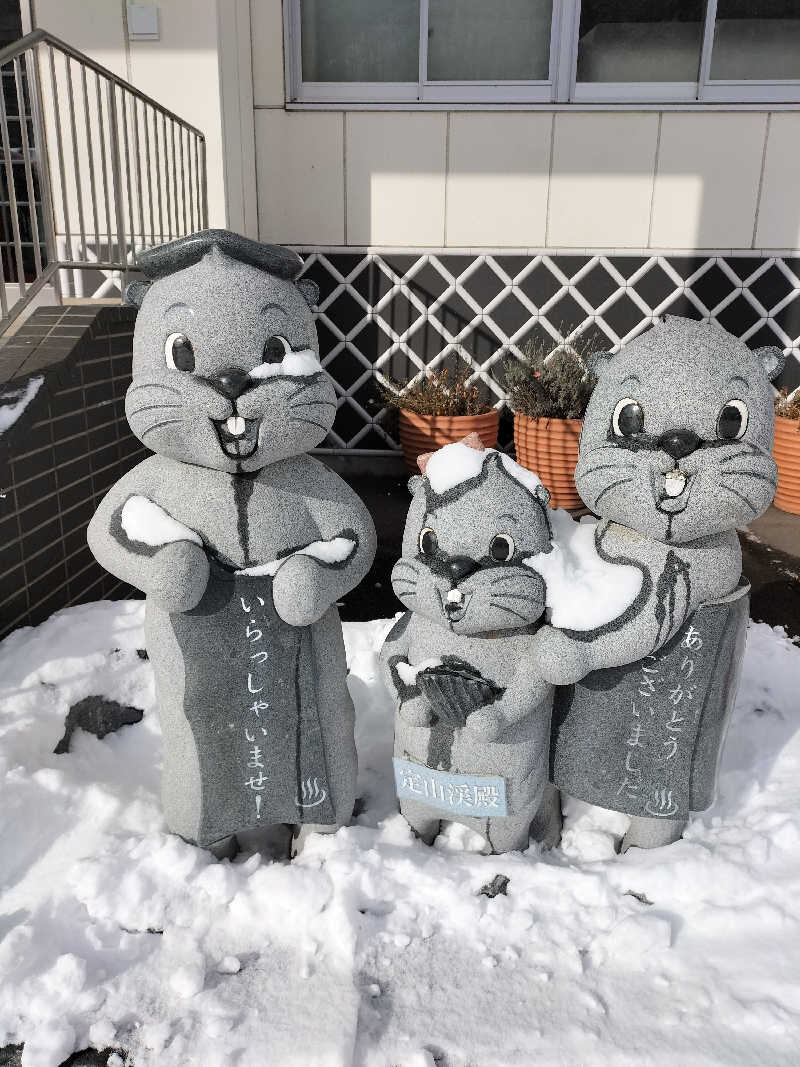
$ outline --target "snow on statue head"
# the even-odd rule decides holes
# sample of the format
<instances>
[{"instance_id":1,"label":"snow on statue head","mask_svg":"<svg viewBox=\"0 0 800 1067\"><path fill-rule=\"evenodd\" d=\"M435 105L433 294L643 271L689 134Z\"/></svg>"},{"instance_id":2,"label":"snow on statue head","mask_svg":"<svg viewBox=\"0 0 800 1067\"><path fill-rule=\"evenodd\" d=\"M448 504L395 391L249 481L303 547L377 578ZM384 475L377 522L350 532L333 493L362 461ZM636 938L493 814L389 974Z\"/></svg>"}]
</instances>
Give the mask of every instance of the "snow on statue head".
<instances>
[{"instance_id":1,"label":"snow on statue head","mask_svg":"<svg viewBox=\"0 0 800 1067\"><path fill-rule=\"evenodd\" d=\"M409 486L413 494L403 540L403 558L393 573L393 587L400 600L416 612L426 615L458 634L518 628L521 623L533 623L544 611L544 586L540 577L522 564L525 557L549 551L552 533L548 516L549 493L535 475L495 449L484 449L477 433L418 458L423 475L412 478Z\"/></svg>"},{"instance_id":2,"label":"snow on statue head","mask_svg":"<svg viewBox=\"0 0 800 1067\"><path fill-rule=\"evenodd\" d=\"M332 383L320 366L310 306L316 297L315 283L297 278L302 263L294 251L213 229L144 252L138 262L148 280L128 286L127 299L139 308L134 338L133 377L125 408L132 431L154 453L113 485L89 525L91 551L109 571L147 594L147 647L154 670L164 749L161 796L169 829L222 855L278 833L285 851L287 827L335 827L349 821L355 796L356 759L341 628L335 605L364 575L374 555L374 528L365 507L335 474L305 453L322 441L334 420L335 400Z\"/></svg>"},{"instance_id":3,"label":"snow on statue head","mask_svg":"<svg viewBox=\"0 0 800 1067\"><path fill-rule=\"evenodd\" d=\"M747 523L765 511L774 496L777 470L771 455L774 426L772 379L781 371L785 356L774 346L751 351L745 343L719 327L677 317L670 318L629 343L618 354L600 353L593 361L597 381L584 418L575 481L582 499L594 513L634 528L648 536L670 543L686 542Z\"/></svg>"},{"instance_id":4,"label":"snow on statue head","mask_svg":"<svg viewBox=\"0 0 800 1067\"><path fill-rule=\"evenodd\" d=\"M331 428L336 410L333 384L319 363L317 336L310 308L319 296L315 283L308 279L295 280L303 264L297 253L280 246L261 244L227 231L209 230L141 253L138 264L150 281L128 285L125 298L139 308L133 344L133 381L126 398L126 414L133 433L152 451L182 461L233 473L257 470L274 460L303 453L319 445Z\"/></svg>"}]
</instances>

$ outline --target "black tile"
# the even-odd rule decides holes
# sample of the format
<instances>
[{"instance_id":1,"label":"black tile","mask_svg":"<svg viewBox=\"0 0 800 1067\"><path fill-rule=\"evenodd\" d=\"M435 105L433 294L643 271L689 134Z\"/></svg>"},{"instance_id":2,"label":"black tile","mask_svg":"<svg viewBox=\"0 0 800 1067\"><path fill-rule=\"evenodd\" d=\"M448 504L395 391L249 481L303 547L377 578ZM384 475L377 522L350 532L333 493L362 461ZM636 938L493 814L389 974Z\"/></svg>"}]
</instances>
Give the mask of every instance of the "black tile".
<instances>
[{"instance_id":1,"label":"black tile","mask_svg":"<svg viewBox=\"0 0 800 1067\"><path fill-rule=\"evenodd\" d=\"M790 355L783 370L774 383L777 388L784 389L789 393L800 386L800 362L795 356Z\"/></svg>"},{"instance_id":2,"label":"black tile","mask_svg":"<svg viewBox=\"0 0 800 1067\"><path fill-rule=\"evenodd\" d=\"M711 312L720 302L731 294L735 287L733 283L716 263L709 269L702 276L692 283L691 289Z\"/></svg>"},{"instance_id":3,"label":"black tile","mask_svg":"<svg viewBox=\"0 0 800 1067\"><path fill-rule=\"evenodd\" d=\"M96 452L104 446L117 441L118 437L116 424L113 420L100 425L94 429L90 429L88 434L89 448L92 453ZM103 412L108 415L108 408Z\"/></svg>"},{"instance_id":4,"label":"black tile","mask_svg":"<svg viewBox=\"0 0 800 1067\"><path fill-rule=\"evenodd\" d=\"M376 305L393 287L393 282L375 261L370 261L350 284L371 306Z\"/></svg>"},{"instance_id":5,"label":"black tile","mask_svg":"<svg viewBox=\"0 0 800 1067\"><path fill-rule=\"evenodd\" d=\"M104 403L113 398L113 395L109 383L107 381L91 385L87 385L84 391L84 404L89 408Z\"/></svg>"},{"instance_id":6,"label":"black tile","mask_svg":"<svg viewBox=\"0 0 800 1067\"><path fill-rule=\"evenodd\" d=\"M112 356L127 356L129 366L132 359L133 343L133 335L128 333L110 337L108 347L109 354Z\"/></svg>"},{"instance_id":7,"label":"black tile","mask_svg":"<svg viewBox=\"0 0 800 1067\"><path fill-rule=\"evenodd\" d=\"M345 335L349 334L356 325L364 319L366 313L363 308L349 292L343 290L331 303L326 309L325 316Z\"/></svg>"},{"instance_id":8,"label":"black tile","mask_svg":"<svg viewBox=\"0 0 800 1067\"><path fill-rule=\"evenodd\" d=\"M472 330L468 332L460 342L477 362L482 363L495 353L505 343L484 321Z\"/></svg>"},{"instance_id":9,"label":"black tile","mask_svg":"<svg viewBox=\"0 0 800 1067\"><path fill-rule=\"evenodd\" d=\"M613 278L599 262L584 276L574 284L582 296L595 310L619 288L617 281Z\"/></svg>"},{"instance_id":10,"label":"black tile","mask_svg":"<svg viewBox=\"0 0 800 1067\"><path fill-rule=\"evenodd\" d=\"M571 332L586 319L587 315L585 311L569 293L565 293L547 312L547 317L550 323L564 336Z\"/></svg>"},{"instance_id":11,"label":"black tile","mask_svg":"<svg viewBox=\"0 0 800 1067\"><path fill-rule=\"evenodd\" d=\"M52 467L37 476L32 478L25 483L16 486L18 505L21 510L31 504L41 500L56 489L56 480L54 471Z\"/></svg>"},{"instance_id":12,"label":"black tile","mask_svg":"<svg viewBox=\"0 0 800 1067\"><path fill-rule=\"evenodd\" d=\"M346 442L350 440L364 425L363 419L359 413L349 404L345 401L337 411L333 427L334 432L338 434Z\"/></svg>"},{"instance_id":13,"label":"black tile","mask_svg":"<svg viewBox=\"0 0 800 1067\"><path fill-rule=\"evenodd\" d=\"M703 317L701 313L696 306L684 293L676 292L674 298L669 300L668 304L662 310L662 314L676 315L698 320Z\"/></svg>"},{"instance_id":14,"label":"black tile","mask_svg":"<svg viewBox=\"0 0 800 1067\"><path fill-rule=\"evenodd\" d=\"M795 298L780 311L774 315L774 320L786 333L793 340L800 337L800 293Z\"/></svg>"},{"instance_id":15,"label":"black tile","mask_svg":"<svg viewBox=\"0 0 800 1067\"><path fill-rule=\"evenodd\" d=\"M24 616L28 609L27 590L23 590L9 600L0 602L0 638L8 633L12 628L26 623Z\"/></svg>"},{"instance_id":16,"label":"black tile","mask_svg":"<svg viewBox=\"0 0 800 1067\"><path fill-rule=\"evenodd\" d=\"M317 321L316 326L318 338L320 357L323 358L328 355L340 341L327 325L322 321Z\"/></svg>"},{"instance_id":17,"label":"black tile","mask_svg":"<svg viewBox=\"0 0 800 1067\"><path fill-rule=\"evenodd\" d=\"M668 259L669 264L684 281L688 278L707 262L706 258L700 257L688 257L680 256L674 257L670 256Z\"/></svg>"},{"instance_id":18,"label":"black tile","mask_svg":"<svg viewBox=\"0 0 800 1067\"><path fill-rule=\"evenodd\" d=\"M412 324L419 318L421 313L415 307L403 294L398 292L389 300L380 313L385 322L398 334L403 335Z\"/></svg>"},{"instance_id":19,"label":"black tile","mask_svg":"<svg viewBox=\"0 0 800 1067\"><path fill-rule=\"evenodd\" d=\"M642 267L647 260L645 257L623 255L608 257L609 261L614 267L624 278L628 279L638 270Z\"/></svg>"},{"instance_id":20,"label":"black tile","mask_svg":"<svg viewBox=\"0 0 800 1067\"><path fill-rule=\"evenodd\" d=\"M746 298L740 295L724 309L716 315L718 322L727 330L736 336L740 336L755 324L760 317Z\"/></svg>"},{"instance_id":21,"label":"black tile","mask_svg":"<svg viewBox=\"0 0 800 1067\"><path fill-rule=\"evenodd\" d=\"M335 253L333 254L326 254L326 258L330 263L342 276L347 277L356 267L363 257L361 253Z\"/></svg>"},{"instance_id":22,"label":"black tile","mask_svg":"<svg viewBox=\"0 0 800 1067\"><path fill-rule=\"evenodd\" d=\"M569 278L570 278L589 262L590 257L577 255L563 255L551 257L554 264Z\"/></svg>"},{"instance_id":23,"label":"black tile","mask_svg":"<svg viewBox=\"0 0 800 1067\"><path fill-rule=\"evenodd\" d=\"M603 319L621 339L642 322L644 316L641 310L627 294L623 293L611 306L607 307L603 313Z\"/></svg>"},{"instance_id":24,"label":"black tile","mask_svg":"<svg viewBox=\"0 0 800 1067\"><path fill-rule=\"evenodd\" d=\"M391 347L392 341L390 337L376 321L370 321L357 333L353 335L352 342L372 364Z\"/></svg>"},{"instance_id":25,"label":"black tile","mask_svg":"<svg viewBox=\"0 0 800 1067\"><path fill-rule=\"evenodd\" d=\"M487 264L483 263L466 278L461 281L461 287L483 308L503 290L504 284L498 276Z\"/></svg>"},{"instance_id":26,"label":"black tile","mask_svg":"<svg viewBox=\"0 0 800 1067\"><path fill-rule=\"evenodd\" d=\"M111 361L109 357L103 358L95 358L80 360L79 366L83 384L90 384L109 379L112 374L112 368Z\"/></svg>"},{"instance_id":27,"label":"black tile","mask_svg":"<svg viewBox=\"0 0 800 1067\"><path fill-rule=\"evenodd\" d=\"M501 269L502 269L513 279L518 275L531 263L531 256L501 255L497 255L492 257Z\"/></svg>"},{"instance_id":28,"label":"black tile","mask_svg":"<svg viewBox=\"0 0 800 1067\"><path fill-rule=\"evenodd\" d=\"M86 501L92 497L93 492L91 480L87 478L80 481L67 488L61 489L58 493L58 506L60 511L66 511L74 506Z\"/></svg>"},{"instance_id":29,"label":"black tile","mask_svg":"<svg viewBox=\"0 0 800 1067\"><path fill-rule=\"evenodd\" d=\"M437 317L442 325L452 337L456 337L475 319L476 313L459 293L453 293L447 299L446 303L439 309Z\"/></svg>"},{"instance_id":30,"label":"black tile","mask_svg":"<svg viewBox=\"0 0 800 1067\"><path fill-rule=\"evenodd\" d=\"M492 320L510 337L523 327L531 318L531 313L518 299L515 294L511 293L490 311Z\"/></svg>"},{"instance_id":31,"label":"black tile","mask_svg":"<svg viewBox=\"0 0 800 1067\"><path fill-rule=\"evenodd\" d=\"M407 282L408 287L427 308L441 297L449 287L449 283L435 267L429 262L423 265Z\"/></svg>"},{"instance_id":32,"label":"black tile","mask_svg":"<svg viewBox=\"0 0 800 1067\"><path fill-rule=\"evenodd\" d=\"M381 258L386 265L396 274L401 277L407 273L419 257L415 255L393 254L384 254Z\"/></svg>"},{"instance_id":33,"label":"black tile","mask_svg":"<svg viewBox=\"0 0 800 1067\"><path fill-rule=\"evenodd\" d=\"M325 368L337 384L344 389L348 389L359 378L364 374L366 369L364 365L352 351L346 347L337 354L332 361L326 364Z\"/></svg>"},{"instance_id":34,"label":"black tile","mask_svg":"<svg viewBox=\"0 0 800 1067\"><path fill-rule=\"evenodd\" d=\"M42 526L25 533L21 543L26 563L39 552L54 551L61 551L60 539L61 535L61 525L59 517L54 514L52 518ZM49 560L45 559L41 566L43 570L46 566Z\"/></svg>"},{"instance_id":35,"label":"black tile","mask_svg":"<svg viewBox=\"0 0 800 1067\"><path fill-rule=\"evenodd\" d=\"M764 307L768 312L792 291L793 286L786 276L777 266L773 265L751 284L748 286L749 290Z\"/></svg>"},{"instance_id":36,"label":"black tile","mask_svg":"<svg viewBox=\"0 0 800 1067\"><path fill-rule=\"evenodd\" d=\"M442 266L456 279L474 262L474 257L467 255L439 255L437 258Z\"/></svg>"},{"instance_id":37,"label":"black tile","mask_svg":"<svg viewBox=\"0 0 800 1067\"><path fill-rule=\"evenodd\" d=\"M548 352L552 350L556 343L550 334L541 323L533 322L529 330L514 343L523 351L530 349L534 352Z\"/></svg>"},{"instance_id":38,"label":"black tile","mask_svg":"<svg viewBox=\"0 0 800 1067\"><path fill-rule=\"evenodd\" d=\"M38 566L32 574L31 569L26 568L28 583L28 593L32 611L45 599L51 597L57 592L59 587L67 581L67 571L66 564L62 561L51 568L47 573L39 577L37 575L39 570Z\"/></svg>"},{"instance_id":39,"label":"black tile","mask_svg":"<svg viewBox=\"0 0 800 1067\"><path fill-rule=\"evenodd\" d=\"M540 308L562 287L547 267L540 263L523 279L514 283L535 306Z\"/></svg>"},{"instance_id":40,"label":"black tile","mask_svg":"<svg viewBox=\"0 0 800 1067\"><path fill-rule=\"evenodd\" d=\"M423 362L428 363L444 348L447 343L440 333L429 321L425 320L413 330L406 342L410 348Z\"/></svg>"},{"instance_id":41,"label":"black tile","mask_svg":"<svg viewBox=\"0 0 800 1067\"><path fill-rule=\"evenodd\" d=\"M67 487L79 480L90 475L92 467L92 459L90 455L84 454L74 459L60 462L55 471L59 488Z\"/></svg>"},{"instance_id":42,"label":"black tile","mask_svg":"<svg viewBox=\"0 0 800 1067\"><path fill-rule=\"evenodd\" d=\"M658 307L676 288L674 281L660 265L656 263L634 284L635 290L651 309Z\"/></svg>"}]
</instances>

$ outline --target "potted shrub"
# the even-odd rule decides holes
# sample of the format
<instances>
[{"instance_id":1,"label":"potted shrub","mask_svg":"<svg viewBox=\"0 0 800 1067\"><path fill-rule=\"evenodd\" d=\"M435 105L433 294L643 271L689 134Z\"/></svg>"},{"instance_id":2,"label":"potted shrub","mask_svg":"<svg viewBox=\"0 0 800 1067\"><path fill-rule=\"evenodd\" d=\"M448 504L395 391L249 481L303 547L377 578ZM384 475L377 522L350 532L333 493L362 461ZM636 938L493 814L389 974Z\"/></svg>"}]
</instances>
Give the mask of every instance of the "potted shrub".
<instances>
[{"instance_id":1,"label":"potted shrub","mask_svg":"<svg viewBox=\"0 0 800 1067\"><path fill-rule=\"evenodd\" d=\"M399 437L407 467L411 472L417 473L416 456L462 439L473 431L478 433L485 447L494 447L497 441L499 414L481 395L477 384L469 382L470 371L455 372L445 369L437 373L428 372L406 384L390 381L388 386L379 386L382 398L386 404L397 409Z\"/></svg>"},{"instance_id":2,"label":"potted shrub","mask_svg":"<svg viewBox=\"0 0 800 1067\"><path fill-rule=\"evenodd\" d=\"M578 457L578 445L583 417L595 381L583 358L586 345L560 344L552 348L528 344L523 359L510 361L506 365L506 384L510 405L514 413L514 433L517 461L537 474L551 493L551 506L572 509L582 508L583 504L575 488L574 472Z\"/></svg>"},{"instance_id":3,"label":"potted shrub","mask_svg":"<svg viewBox=\"0 0 800 1067\"><path fill-rule=\"evenodd\" d=\"M776 507L790 513L800 515L800 388L789 394L784 389L776 400L775 407L775 436L773 454L778 467L778 486L774 502Z\"/></svg>"}]
</instances>

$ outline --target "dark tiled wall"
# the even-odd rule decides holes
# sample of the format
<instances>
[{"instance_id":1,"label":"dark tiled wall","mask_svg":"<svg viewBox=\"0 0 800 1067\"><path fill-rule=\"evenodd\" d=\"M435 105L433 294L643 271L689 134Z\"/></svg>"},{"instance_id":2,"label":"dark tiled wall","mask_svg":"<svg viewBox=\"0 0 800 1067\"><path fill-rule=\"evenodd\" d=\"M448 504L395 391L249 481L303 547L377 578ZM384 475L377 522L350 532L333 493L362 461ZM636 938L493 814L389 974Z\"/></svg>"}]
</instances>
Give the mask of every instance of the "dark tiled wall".
<instances>
[{"instance_id":1,"label":"dark tiled wall","mask_svg":"<svg viewBox=\"0 0 800 1067\"><path fill-rule=\"evenodd\" d=\"M86 543L86 526L102 496L119 477L148 454L130 431L124 416L124 396L130 380L134 310L125 307L73 307L39 308L0 352L0 395L22 388L30 378L43 377L43 384L25 412L0 440L0 637L21 625L38 624L59 608L87 601L138 594L103 570L93 559Z\"/></svg>"}]
</instances>

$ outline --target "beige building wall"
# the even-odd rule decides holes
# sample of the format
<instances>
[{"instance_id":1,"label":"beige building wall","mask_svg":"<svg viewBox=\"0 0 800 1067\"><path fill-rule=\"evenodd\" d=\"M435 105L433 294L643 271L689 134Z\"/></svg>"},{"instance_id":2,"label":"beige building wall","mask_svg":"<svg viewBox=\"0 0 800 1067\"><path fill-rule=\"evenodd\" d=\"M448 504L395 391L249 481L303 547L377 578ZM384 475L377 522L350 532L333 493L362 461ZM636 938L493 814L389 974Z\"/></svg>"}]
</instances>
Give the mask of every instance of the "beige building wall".
<instances>
[{"instance_id":1,"label":"beige building wall","mask_svg":"<svg viewBox=\"0 0 800 1067\"><path fill-rule=\"evenodd\" d=\"M31 7L33 25L48 30L108 68L202 131L206 138L209 221L211 225L225 226L226 220L226 199L223 155L221 82L219 59L219 26L216 0L163 0L158 4L160 39L156 41L129 41L127 37L125 0L34 0Z\"/></svg>"},{"instance_id":2,"label":"beige building wall","mask_svg":"<svg viewBox=\"0 0 800 1067\"><path fill-rule=\"evenodd\" d=\"M565 109L516 111L285 110L281 0L250 0L258 230L262 239L296 244L487 249L653 250L797 249L800 245L800 113L783 112L678 109L659 111Z\"/></svg>"}]
</instances>

